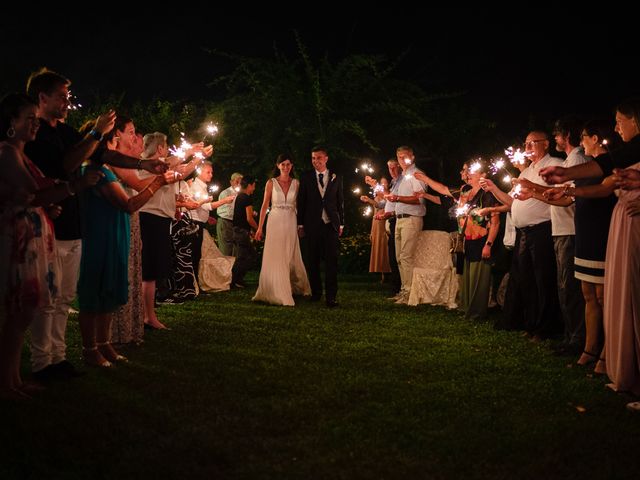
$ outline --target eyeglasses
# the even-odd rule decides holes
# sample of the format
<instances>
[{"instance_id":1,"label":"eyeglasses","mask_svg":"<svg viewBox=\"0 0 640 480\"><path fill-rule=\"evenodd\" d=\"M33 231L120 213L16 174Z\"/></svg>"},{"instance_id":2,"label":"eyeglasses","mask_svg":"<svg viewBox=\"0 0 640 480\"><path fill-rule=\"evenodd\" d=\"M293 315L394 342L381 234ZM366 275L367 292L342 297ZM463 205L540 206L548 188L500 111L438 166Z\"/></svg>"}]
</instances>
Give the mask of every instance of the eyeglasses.
<instances>
[{"instance_id":1,"label":"eyeglasses","mask_svg":"<svg viewBox=\"0 0 640 480\"><path fill-rule=\"evenodd\" d=\"M523 147L527 148L528 147L533 147L538 143L546 141L544 139L540 139L538 140L533 140L526 142L523 143Z\"/></svg>"}]
</instances>

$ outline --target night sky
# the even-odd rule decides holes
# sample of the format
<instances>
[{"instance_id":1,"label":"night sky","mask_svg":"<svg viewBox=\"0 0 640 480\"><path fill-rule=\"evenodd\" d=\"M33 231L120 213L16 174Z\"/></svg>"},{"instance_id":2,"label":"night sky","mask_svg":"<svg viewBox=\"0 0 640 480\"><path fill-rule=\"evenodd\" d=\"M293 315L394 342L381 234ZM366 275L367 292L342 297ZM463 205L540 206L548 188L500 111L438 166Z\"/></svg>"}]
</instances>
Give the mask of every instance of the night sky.
<instances>
[{"instance_id":1,"label":"night sky","mask_svg":"<svg viewBox=\"0 0 640 480\"><path fill-rule=\"evenodd\" d=\"M5 45L0 56L0 91L5 92L23 88L29 72L45 65L67 76L73 81L72 90L80 99L91 92L112 93L126 92L130 99L144 99L159 95L173 99L219 98L221 93L206 86L215 76L230 71L231 63L204 51L209 48L250 56L270 56L275 45L284 52L295 55L294 29L298 30L313 56L328 54L333 60L350 53L379 53L393 59L408 51L400 67L399 73L423 86L429 92L465 92L464 100L507 129L571 112L609 114L616 102L628 96L640 94L640 80L629 72L636 68L639 60L637 29L623 14L609 15L599 12L577 17L528 5L529 14L522 16L503 12L498 16L486 10L438 10L407 13L372 11L364 15L347 17L334 12L291 19L257 14L250 16L230 15L200 10L182 16L167 12L122 20L114 16L74 18L58 13L0 20Z\"/></svg>"}]
</instances>

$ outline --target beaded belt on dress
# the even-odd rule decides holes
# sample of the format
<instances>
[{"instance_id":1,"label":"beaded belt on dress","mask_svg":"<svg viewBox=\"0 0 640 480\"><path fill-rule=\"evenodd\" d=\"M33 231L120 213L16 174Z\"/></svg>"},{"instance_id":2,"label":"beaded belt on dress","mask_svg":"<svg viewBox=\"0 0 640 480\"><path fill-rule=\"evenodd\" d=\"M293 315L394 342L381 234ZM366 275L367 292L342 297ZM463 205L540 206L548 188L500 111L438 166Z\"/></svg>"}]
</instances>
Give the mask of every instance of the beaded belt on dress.
<instances>
[{"instance_id":1,"label":"beaded belt on dress","mask_svg":"<svg viewBox=\"0 0 640 480\"><path fill-rule=\"evenodd\" d=\"M294 209L294 206L292 205L274 205L270 208L279 209Z\"/></svg>"}]
</instances>

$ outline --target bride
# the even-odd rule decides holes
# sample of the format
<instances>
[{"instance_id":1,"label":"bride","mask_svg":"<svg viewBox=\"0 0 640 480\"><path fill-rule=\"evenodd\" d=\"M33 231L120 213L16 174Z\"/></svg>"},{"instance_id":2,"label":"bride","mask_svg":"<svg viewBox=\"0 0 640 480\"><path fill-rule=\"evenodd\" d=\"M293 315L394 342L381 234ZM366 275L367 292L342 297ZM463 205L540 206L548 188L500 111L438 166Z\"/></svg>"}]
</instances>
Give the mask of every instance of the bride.
<instances>
[{"instance_id":1,"label":"bride","mask_svg":"<svg viewBox=\"0 0 640 480\"><path fill-rule=\"evenodd\" d=\"M258 289L252 300L278 305L292 306L295 304L292 295L310 295L310 285L302 259L297 232L296 201L299 185L299 181L290 177L294 166L288 156L281 154L277 157L275 177L268 181L265 188L264 198L260 212L259 225L255 235L255 240L262 241L267 208L271 205Z\"/></svg>"}]
</instances>

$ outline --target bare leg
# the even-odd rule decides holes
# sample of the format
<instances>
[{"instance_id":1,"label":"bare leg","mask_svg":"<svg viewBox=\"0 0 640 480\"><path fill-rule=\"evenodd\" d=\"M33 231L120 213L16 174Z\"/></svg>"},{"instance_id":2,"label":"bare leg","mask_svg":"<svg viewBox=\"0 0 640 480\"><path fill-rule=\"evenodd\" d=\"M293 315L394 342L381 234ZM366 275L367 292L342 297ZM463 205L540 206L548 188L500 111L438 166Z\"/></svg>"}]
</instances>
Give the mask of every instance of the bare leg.
<instances>
[{"instance_id":1,"label":"bare leg","mask_svg":"<svg viewBox=\"0 0 640 480\"><path fill-rule=\"evenodd\" d=\"M99 352L104 358L110 362L115 362L119 361L123 362L127 361L126 357L119 355L110 342L111 336L111 328L113 320L113 314L108 314L103 314L99 315L98 319L96 339L96 344Z\"/></svg>"},{"instance_id":2,"label":"bare leg","mask_svg":"<svg viewBox=\"0 0 640 480\"><path fill-rule=\"evenodd\" d=\"M167 327L158 320L155 311L155 295L156 283L155 279L150 281L143 281L143 295L145 310L145 316L144 323L149 325L154 328L159 329L166 329Z\"/></svg>"},{"instance_id":3,"label":"bare leg","mask_svg":"<svg viewBox=\"0 0 640 480\"><path fill-rule=\"evenodd\" d=\"M602 344L601 336L603 317L602 307L598 299L597 290L600 289L600 296L602 296L603 286L589 282L582 281L582 291L585 302L585 319L586 335L584 351L577 362L580 365L585 365L595 363L598 359Z\"/></svg>"},{"instance_id":4,"label":"bare leg","mask_svg":"<svg viewBox=\"0 0 640 480\"><path fill-rule=\"evenodd\" d=\"M22 384L22 380L20 376L20 362L25 330L33 317L33 310L29 309L29 311L16 313L7 316L5 320L3 329L0 332L0 398L17 400L30 398L30 396L20 391Z\"/></svg>"},{"instance_id":5,"label":"bare leg","mask_svg":"<svg viewBox=\"0 0 640 480\"><path fill-rule=\"evenodd\" d=\"M105 367L110 367L112 364L104 358L97 348L96 342L98 325L100 321L101 314L95 313L89 313L81 311L79 315L79 321L83 347L83 357L85 364L90 366Z\"/></svg>"}]
</instances>

